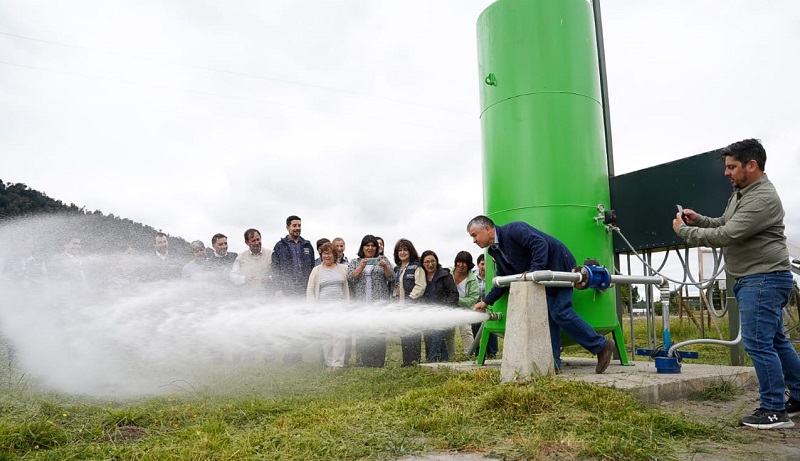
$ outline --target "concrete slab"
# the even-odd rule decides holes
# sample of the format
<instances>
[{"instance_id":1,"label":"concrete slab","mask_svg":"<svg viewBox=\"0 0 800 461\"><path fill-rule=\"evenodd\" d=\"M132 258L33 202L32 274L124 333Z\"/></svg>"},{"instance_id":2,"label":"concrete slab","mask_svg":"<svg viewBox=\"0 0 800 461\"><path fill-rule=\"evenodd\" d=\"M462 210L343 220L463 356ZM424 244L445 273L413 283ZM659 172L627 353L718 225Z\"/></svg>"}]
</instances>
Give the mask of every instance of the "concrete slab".
<instances>
[{"instance_id":1,"label":"concrete slab","mask_svg":"<svg viewBox=\"0 0 800 461\"><path fill-rule=\"evenodd\" d=\"M649 403L657 403L685 398L690 395L722 380L730 382L738 387L749 388L757 386L757 379L753 367L741 367L682 363L680 374L671 374L657 373L654 361L634 361L627 367L613 361L604 374L595 374L596 358L584 358L562 357L562 373L556 378L576 380L627 391L642 401ZM422 366L435 368L446 367L464 371L480 369L474 362L446 362L442 363L421 364ZM502 360L487 360L484 367L500 369Z\"/></svg>"}]
</instances>

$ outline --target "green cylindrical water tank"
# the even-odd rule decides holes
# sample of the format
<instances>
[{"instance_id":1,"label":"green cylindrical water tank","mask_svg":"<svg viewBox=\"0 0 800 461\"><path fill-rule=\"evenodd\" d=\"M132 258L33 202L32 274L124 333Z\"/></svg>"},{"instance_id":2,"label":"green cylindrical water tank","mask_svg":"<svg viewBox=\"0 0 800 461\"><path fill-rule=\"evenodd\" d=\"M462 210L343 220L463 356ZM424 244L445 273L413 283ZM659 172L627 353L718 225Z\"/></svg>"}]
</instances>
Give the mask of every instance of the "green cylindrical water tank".
<instances>
[{"instance_id":1,"label":"green cylindrical water tank","mask_svg":"<svg viewBox=\"0 0 800 461\"><path fill-rule=\"evenodd\" d=\"M609 190L598 57L592 4L585 0L501 0L488 7L478 20L480 94L483 143L484 212L499 225L512 221L524 221L564 242L573 253L579 265L586 258L595 258L608 268L613 268L612 236L595 221L599 204L609 206ZM575 290L575 311L600 333L613 332L620 351L624 352L613 290L601 293ZM486 322L487 333L504 329L502 322ZM494 306L496 310L505 311L506 298ZM492 276L492 265L487 263L487 278Z\"/></svg>"}]
</instances>

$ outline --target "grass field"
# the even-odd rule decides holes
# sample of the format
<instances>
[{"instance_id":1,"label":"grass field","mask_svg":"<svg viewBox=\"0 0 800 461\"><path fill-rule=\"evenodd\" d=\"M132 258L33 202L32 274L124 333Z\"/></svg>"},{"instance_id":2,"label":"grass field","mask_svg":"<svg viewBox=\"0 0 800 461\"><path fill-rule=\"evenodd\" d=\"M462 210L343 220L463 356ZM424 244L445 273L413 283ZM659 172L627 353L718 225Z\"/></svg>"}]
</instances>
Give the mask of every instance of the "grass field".
<instances>
[{"instance_id":1,"label":"grass field","mask_svg":"<svg viewBox=\"0 0 800 461\"><path fill-rule=\"evenodd\" d=\"M43 389L3 355L0 377L0 459L63 460L105 459L124 460L331 460L391 459L430 452L471 452L504 459L611 459L639 460L672 459L685 446L705 440L720 443L735 442L730 434L703 422L694 422L643 404L623 392L550 377L538 378L528 385L500 384L498 372L482 369L467 373L400 367L399 341L390 341L387 367L380 369L348 368L335 372L323 372L315 347L308 347L303 365L283 366L279 362L236 366L220 365L166 384L170 394L130 400L64 395ZM697 337L698 332L690 322L675 322L671 328L675 341ZM727 347L710 347L699 359L706 363L725 363L729 356ZM644 322L638 318L636 337L646 341ZM569 347L564 355L581 355L576 347Z\"/></svg>"}]
</instances>

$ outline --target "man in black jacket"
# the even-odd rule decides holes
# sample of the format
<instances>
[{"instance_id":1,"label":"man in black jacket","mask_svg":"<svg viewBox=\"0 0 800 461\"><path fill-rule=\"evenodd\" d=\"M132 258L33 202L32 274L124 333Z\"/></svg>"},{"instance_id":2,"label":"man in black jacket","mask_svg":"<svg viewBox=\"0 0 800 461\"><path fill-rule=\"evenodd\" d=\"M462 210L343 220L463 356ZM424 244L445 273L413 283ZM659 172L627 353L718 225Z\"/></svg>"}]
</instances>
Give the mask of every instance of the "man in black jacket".
<instances>
[{"instance_id":1,"label":"man in black jacket","mask_svg":"<svg viewBox=\"0 0 800 461\"><path fill-rule=\"evenodd\" d=\"M301 237L301 219L293 214L286 219L287 236L279 240L273 248L272 263L272 274L277 286L276 296L286 296L305 297L308 280L310 274L314 267L314 250L311 243Z\"/></svg>"}]
</instances>

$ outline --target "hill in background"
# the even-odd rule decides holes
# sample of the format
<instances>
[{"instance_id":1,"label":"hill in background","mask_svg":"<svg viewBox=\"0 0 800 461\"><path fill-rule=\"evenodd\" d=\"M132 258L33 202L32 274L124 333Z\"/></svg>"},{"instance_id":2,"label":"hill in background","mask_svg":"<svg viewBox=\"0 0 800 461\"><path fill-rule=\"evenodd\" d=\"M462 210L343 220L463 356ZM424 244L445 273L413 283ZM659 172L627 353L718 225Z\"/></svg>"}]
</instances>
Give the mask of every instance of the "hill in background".
<instances>
[{"instance_id":1,"label":"hill in background","mask_svg":"<svg viewBox=\"0 0 800 461\"><path fill-rule=\"evenodd\" d=\"M72 203L68 205L28 186L22 183L6 183L0 180L0 228L12 228L21 223L34 223L41 221L42 225L29 225L18 227L25 230L24 235L14 235L15 241L4 241L4 246L34 245L41 256L47 256L63 251L65 242L72 238L81 238L84 254L105 254L122 253L131 247L138 252L153 251L153 237L160 230L148 225L110 214L105 214L98 210L89 211ZM170 252L188 260L191 256L188 242L179 237L169 236Z\"/></svg>"}]
</instances>

